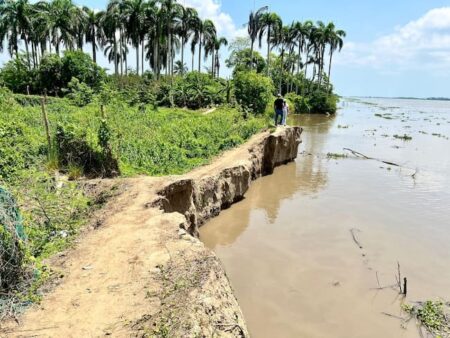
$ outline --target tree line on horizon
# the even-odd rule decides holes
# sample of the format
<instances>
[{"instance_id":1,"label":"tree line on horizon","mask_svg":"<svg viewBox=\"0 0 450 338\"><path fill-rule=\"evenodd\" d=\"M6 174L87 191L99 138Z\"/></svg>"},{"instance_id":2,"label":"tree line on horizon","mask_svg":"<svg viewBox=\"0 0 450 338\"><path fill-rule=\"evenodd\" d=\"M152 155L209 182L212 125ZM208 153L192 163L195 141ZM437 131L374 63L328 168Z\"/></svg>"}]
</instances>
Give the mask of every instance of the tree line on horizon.
<instances>
[{"instance_id":1,"label":"tree line on horizon","mask_svg":"<svg viewBox=\"0 0 450 338\"><path fill-rule=\"evenodd\" d=\"M188 69L184 61L186 49L189 48L192 55L191 71L194 71L194 63L197 58L197 71L202 72L202 59L206 60L210 58L211 64L207 71L214 77L218 77L220 69L219 50L228 44L227 38L218 36L214 23L208 19L202 20L194 8L185 7L174 0L110 0L105 10L96 11L86 6L81 7L69 0L40 1L32 4L29 0L2 0L0 4L0 52L7 50L12 58L18 58L21 53L20 48L23 44L26 63L30 69L37 68L45 55L55 53L59 56L62 50L82 50L86 43L91 43L91 54L93 61L97 63L97 53L101 50L113 67L115 75L127 75L130 68L129 45L136 50L135 70L137 74L144 74L144 65L146 61L158 79L164 70L165 75L184 74ZM260 49L265 42L267 50L266 65L267 76L271 74L272 58L273 49L278 49L282 70L294 75L304 74L306 79L309 64L313 67L311 79L321 82L325 74L330 78L333 54L342 49L345 32L336 28L332 22L325 24L320 21L315 24L311 21L300 22L296 21L288 25L284 25L279 15L269 11L267 6L250 13L247 25L250 50L250 63L255 63L255 49L257 42ZM329 69L324 69L327 60Z\"/></svg>"}]
</instances>

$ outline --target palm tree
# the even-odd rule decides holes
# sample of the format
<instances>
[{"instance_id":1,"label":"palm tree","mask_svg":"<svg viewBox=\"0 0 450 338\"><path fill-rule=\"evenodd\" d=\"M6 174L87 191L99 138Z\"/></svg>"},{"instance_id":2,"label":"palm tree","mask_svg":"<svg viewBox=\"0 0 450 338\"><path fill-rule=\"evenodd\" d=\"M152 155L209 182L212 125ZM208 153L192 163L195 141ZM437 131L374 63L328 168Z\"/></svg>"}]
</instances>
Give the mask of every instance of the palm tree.
<instances>
[{"instance_id":1,"label":"palm tree","mask_svg":"<svg viewBox=\"0 0 450 338\"><path fill-rule=\"evenodd\" d=\"M220 65L219 55L219 51L222 46L226 46L228 45L228 41L226 38L222 37L220 38L216 38L214 42L215 58L213 70L213 76L219 77Z\"/></svg>"},{"instance_id":2,"label":"palm tree","mask_svg":"<svg viewBox=\"0 0 450 338\"><path fill-rule=\"evenodd\" d=\"M264 6L266 7L262 7L255 12L251 11L250 15L249 16L249 20L247 26L248 32L251 42L251 59L253 59L253 56L254 44L258 36L261 26L260 21L263 14L268 10L268 6Z\"/></svg>"},{"instance_id":3,"label":"palm tree","mask_svg":"<svg viewBox=\"0 0 450 338\"><path fill-rule=\"evenodd\" d=\"M113 60L109 59L110 62L114 60L114 65L115 75L119 75L119 53L118 51L120 43L120 49L123 50L123 42L122 29L123 25L122 18L122 9L121 11L122 4L120 0L113 0L108 4L107 9L105 14L102 18L101 24L104 30L105 36L108 40L109 45L112 46L113 50L112 54L114 58ZM119 32L119 41L117 41L117 32ZM120 64L122 68L122 59ZM123 70L121 70L121 74L123 74Z\"/></svg>"},{"instance_id":4,"label":"palm tree","mask_svg":"<svg viewBox=\"0 0 450 338\"><path fill-rule=\"evenodd\" d=\"M281 18L275 13L263 13L260 19L259 41L259 45L261 48L263 34L266 34L267 38L267 72L269 75L270 69L270 62L271 40L274 31L276 35L276 33L280 31L281 27L283 26Z\"/></svg>"},{"instance_id":5,"label":"palm tree","mask_svg":"<svg viewBox=\"0 0 450 338\"><path fill-rule=\"evenodd\" d=\"M117 44L117 40L113 39L107 39L105 42L104 54L110 63L114 62L115 64L120 62L121 63L125 61L126 56L129 52L128 48L126 44L123 44L119 46Z\"/></svg>"},{"instance_id":6,"label":"palm tree","mask_svg":"<svg viewBox=\"0 0 450 338\"><path fill-rule=\"evenodd\" d=\"M175 62L174 67L174 74L181 75L185 74L188 70L187 66L179 60Z\"/></svg>"},{"instance_id":7,"label":"palm tree","mask_svg":"<svg viewBox=\"0 0 450 338\"><path fill-rule=\"evenodd\" d=\"M122 8L123 17L125 21L125 28L126 34L130 39L132 43L136 50L136 72L138 76L140 67L139 60L140 55L139 50L141 43L143 28L146 19L145 14L145 8L148 3L143 0L124 0ZM143 59L142 62L143 65Z\"/></svg>"},{"instance_id":8,"label":"palm tree","mask_svg":"<svg viewBox=\"0 0 450 338\"><path fill-rule=\"evenodd\" d=\"M27 0L20 0L16 1L12 0L6 0L1 2L0 3L0 17L1 23L0 28L1 50L3 50L3 42L6 38L8 41L8 51L11 56L15 55L16 59L18 57L19 47L19 39L23 40L26 48L27 60L30 68L29 42L28 38L29 38L31 27L30 15L31 7Z\"/></svg>"},{"instance_id":9,"label":"palm tree","mask_svg":"<svg viewBox=\"0 0 450 338\"><path fill-rule=\"evenodd\" d=\"M197 44L199 44L201 29L202 31L203 22L198 16L194 16L191 21L192 21L191 27L192 31L191 36L192 37L191 42L191 46L192 62L191 71L194 71L195 52Z\"/></svg>"},{"instance_id":10,"label":"palm tree","mask_svg":"<svg viewBox=\"0 0 450 338\"><path fill-rule=\"evenodd\" d=\"M73 4L71 0L54 0L49 3L42 1L40 3L48 3L47 13L50 16L51 42L55 47L56 52L59 56L61 43L66 49L73 50L74 46L74 42L75 28L78 23L77 21L78 15L77 7Z\"/></svg>"},{"instance_id":11,"label":"palm tree","mask_svg":"<svg viewBox=\"0 0 450 338\"><path fill-rule=\"evenodd\" d=\"M175 1L177 0L161 0L161 6L160 10L162 15L163 33L167 36L167 40L168 60L166 69L170 75L173 75L174 49L174 34L178 21L182 14L182 6Z\"/></svg>"},{"instance_id":12,"label":"palm tree","mask_svg":"<svg viewBox=\"0 0 450 338\"><path fill-rule=\"evenodd\" d=\"M281 93L284 74L286 70L285 68L286 66L284 61L285 55L286 50L291 50L295 45L295 36L290 26L282 26L279 30L275 31L271 42L275 45L281 47L280 55L281 65L280 71L281 73L279 86L279 90Z\"/></svg>"},{"instance_id":13,"label":"palm tree","mask_svg":"<svg viewBox=\"0 0 450 338\"><path fill-rule=\"evenodd\" d=\"M336 50L341 51L343 47L344 43L343 39L346 35L346 32L342 30L336 30L334 29L334 25L333 23L333 28L331 32L330 33L329 40L328 42L330 47L329 52L329 62L328 77L328 81L330 81L331 71L332 62L333 54Z\"/></svg>"},{"instance_id":14,"label":"palm tree","mask_svg":"<svg viewBox=\"0 0 450 338\"><path fill-rule=\"evenodd\" d=\"M313 34L314 24L310 21L306 21L303 25L303 30L305 37L306 42L305 51L306 54L305 59L305 64L304 73L305 79L307 75L307 71L309 60L309 54L311 50L311 46L313 45Z\"/></svg>"},{"instance_id":15,"label":"palm tree","mask_svg":"<svg viewBox=\"0 0 450 338\"><path fill-rule=\"evenodd\" d=\"M194 33L198 18L198 14L196 10L192 8L186 8L182 7L182 12L179 20L176 27L178 36L181 38L181 64L185 65L184 64L184 48L187 41L191 36Z\"/></svg>"},{"instance_id":16,"label":"palm tree","mask_svg":"<svg viewBox=\"0 0 450 338\"><path fill-rule=\"evenodd\" d=\"M217 36L215 31L214 33L204 37L204 51L205 49L204 57L205 61L211 54L211 65L210 69L209 67L207 72L210 72L212 77L214 77L214 71L215 65L214 67L215 59L214 55L215 53L215 43L217 39Z\"/></svg>"},{"instance_id":17,"label":"palm tree","mask_svg":"<svg viewBox=\"0 0 450 338\"><path fill-rule=\"evenodd\" d=\"M214 23L210 20L206 19L205 21L201 21L196 24L193 40L193 47L198 43L199 44L198 55L198 72L201 72L201 63L202 49L205 43L206 43L212 38L210 37L216 36L216 29Z\"/></svg>"},{"instance_id":18,"label":"palm tree","mask_svg":"<svg viewBox=\"0 0 450 338\"><path fill-rule=\"evenodd\" d=\"M85 28L86 42L91 43L92 47L92 57L95 64L97 62L96 53L97 51L104 41L105 38L102 23L101 25L103 19L105 15L105 12L96 12L85 6L83 8L86 18L86 24Z\"/></svg>"}]
</instances>

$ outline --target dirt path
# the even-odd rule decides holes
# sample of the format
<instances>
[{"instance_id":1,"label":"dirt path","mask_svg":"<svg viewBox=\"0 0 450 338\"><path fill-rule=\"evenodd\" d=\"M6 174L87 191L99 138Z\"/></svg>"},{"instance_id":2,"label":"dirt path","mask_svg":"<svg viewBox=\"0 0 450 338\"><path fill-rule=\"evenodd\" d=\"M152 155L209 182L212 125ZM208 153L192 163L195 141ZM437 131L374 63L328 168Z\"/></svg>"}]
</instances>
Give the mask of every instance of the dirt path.
<instances>
[{"instance_id":1,"label":"dirt path","mask_svg":"<svg viewBox=\"0 0 450 338\"><path fill-rule=\"evenodd\" d=\"M207 115L214 112L214 110L215 112L217 108L216 107L212 107L214 108L211 108L204 112L203 113L202 115Z\"/></svg>"},{"instance_id":2,"label":"dirt path","mask_svg":"<svg viewBox=\"0 0 450 338\"><path fill-rule=\"evenodd\" d=\"M211 191L220 190L219 185L228 188L222 194L233 201L238 194L243 194L247 187L241 188L242 184L239 179L243 169L252 165L250 158L255 158L254 152L269 135L260 133L244 146L226 153L211 164L197 169L185 176L158 178L142 177L126 180L127 190L107 205L108 215L99 229L88 232L81 238L75 248L56 260L54 267L61 270L64 276L53 292L44 296L43 301L26 312L21 319L21 325L8 326L3 332L4 337L95 337L109 335L116 337L126 337L145 334L163 336L168 332L190 332L186 335L244 337L248 335L243 317L228 281L216 257L197 239L186 233L188 226L185 216L178 212L166 213L156 207L155 201L162 199L157 193L167 187L178 182L195 181L203 182L199 193L204 194L209 183ZM168 201L176 205L181 201Z\"/></svg>"}]
</instances>

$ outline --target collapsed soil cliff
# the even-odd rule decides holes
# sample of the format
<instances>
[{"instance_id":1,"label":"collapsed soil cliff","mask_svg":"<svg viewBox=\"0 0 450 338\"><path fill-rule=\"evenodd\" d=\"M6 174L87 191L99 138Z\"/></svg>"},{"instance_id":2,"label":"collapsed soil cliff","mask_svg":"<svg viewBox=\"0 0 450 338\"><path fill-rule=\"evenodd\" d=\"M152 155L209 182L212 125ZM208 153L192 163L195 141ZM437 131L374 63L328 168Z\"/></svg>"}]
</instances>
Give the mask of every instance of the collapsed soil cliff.
<instances>
[{"instance_id":1,"label":"collapsed soil cliff","mask_svg":"<svg viewBox=\"0 0 450 338\"><path fill-rule=\"evenodd\" d=\"M160 206L165 212L178 212L184 215L190 224L188 230L191 235L197 235L197 230L207 219L217 216L221 210L229 207L243 198L252 181L261 176L271 174L276 166L288 163L296 158L300 141L301 128L297 127L280 129L272 134L265 134L259 141L254 140L241 149L245 154L235 151L235 163L229 163L229 158L224 158L213 165L212 170L206 171L202 168L195 170L187 177L182 178L170 183L157 193L162 197L155 202L155 206ZM224 166L220 167L221 162L226 162Z\"/></svg>"},{"instance_id":2,"label":"collapsed soil cliff","mask_svg":"<svg viewBox=\"0 0 450 338\"><path fill-rule=\"evenodd\" d=\"M62 277L54 291L45 296L41 304L29 310L22 318L20 326L12 325L3 328L3 335L20 337L38 334L45 337L71 337L111 335L115 337L145 336L176 337L248 337L248 333L243 316L226 275L216 256L204 246L197 237L198 229L206 220L219 214L221 210L242 199L254 179L272 173L276 166L289 162L296 158L300 141L301 127L281 127L271 134L263 133L254 137L243 146L225 153L211 164L197 169L186 175L158 178L142 177L126 180L127 190L107 206L108 211L101 227L86 234L74 249L52 261L53 269L61 271Z\"/></svg>"}]
</instances>

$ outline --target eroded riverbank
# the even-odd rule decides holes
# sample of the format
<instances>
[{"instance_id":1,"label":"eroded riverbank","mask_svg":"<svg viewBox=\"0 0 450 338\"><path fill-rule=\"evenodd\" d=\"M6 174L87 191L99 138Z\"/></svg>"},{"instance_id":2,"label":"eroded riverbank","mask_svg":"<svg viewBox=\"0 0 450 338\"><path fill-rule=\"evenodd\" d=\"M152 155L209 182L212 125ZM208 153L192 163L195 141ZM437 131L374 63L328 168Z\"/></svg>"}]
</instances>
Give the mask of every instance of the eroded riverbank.
<instances>
[{"instance_id":1,"label":"eroded riverbank","mask_svg":"<svg viewBox=\"0 0 450 338\"><path fill-rule=\"evenodd\" d=\"M20 326L12 325L3 328L3 334L9 336L32 336L38 334L45 337L77 337L111 335L115 336L154 335L175 337L196 336L247 337L248 333L244 318L221 265L214 254L206 248L195 236L201 223L242 198L253 180L266 174L270 174L276 166L286 163L296 158L300 141L301 128L280 128L272 134L263 133L254 137L245 145L222 155L210 165L199 168L186 175L158 178L143 177L126 180L127 190L107 205L108 213L101 227L86 234L74 249L56 258L51 268L61 271L59 282L54 291L44 296L42 303L26 312L22 318Z\"/></svg>"}]
</instances>

